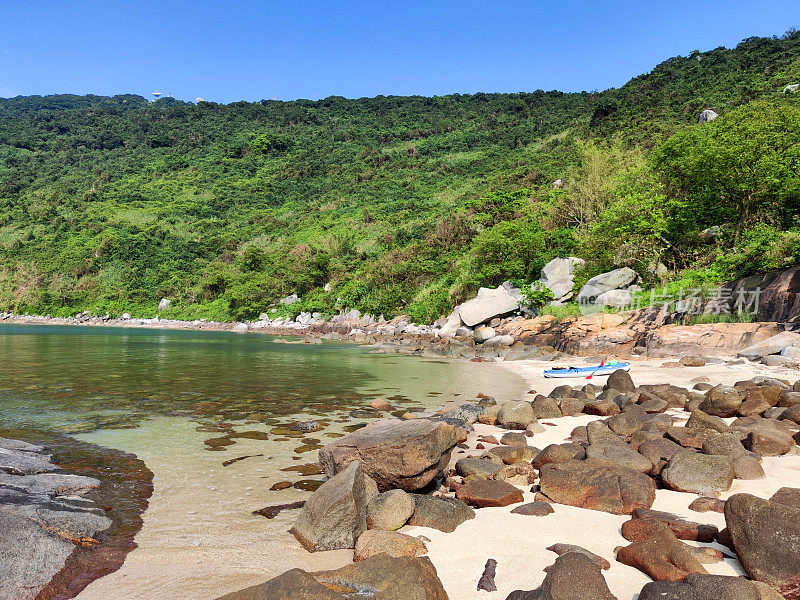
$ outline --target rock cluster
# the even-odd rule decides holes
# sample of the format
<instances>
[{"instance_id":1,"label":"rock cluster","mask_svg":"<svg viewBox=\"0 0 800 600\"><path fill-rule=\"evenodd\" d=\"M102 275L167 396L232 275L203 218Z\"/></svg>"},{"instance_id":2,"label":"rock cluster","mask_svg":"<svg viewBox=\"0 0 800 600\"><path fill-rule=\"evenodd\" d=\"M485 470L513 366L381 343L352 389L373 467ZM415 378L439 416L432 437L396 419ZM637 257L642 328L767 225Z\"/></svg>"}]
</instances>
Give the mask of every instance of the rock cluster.
<instances>
[{"instance_id":1,"label":"rock cluster","mask_svg":"<svg viewBox=\"0 0 800 600\"><path fill-rule=\"evenodd\" d=\"M96 536L111 526L112 522L101 507L83 496L101 484L97 479L63 473L43 447L15 440L0 438L0 557L0 598L19 600L33 600L64 566L77 547L97 543Z\"/></svg>"}]
</instances>

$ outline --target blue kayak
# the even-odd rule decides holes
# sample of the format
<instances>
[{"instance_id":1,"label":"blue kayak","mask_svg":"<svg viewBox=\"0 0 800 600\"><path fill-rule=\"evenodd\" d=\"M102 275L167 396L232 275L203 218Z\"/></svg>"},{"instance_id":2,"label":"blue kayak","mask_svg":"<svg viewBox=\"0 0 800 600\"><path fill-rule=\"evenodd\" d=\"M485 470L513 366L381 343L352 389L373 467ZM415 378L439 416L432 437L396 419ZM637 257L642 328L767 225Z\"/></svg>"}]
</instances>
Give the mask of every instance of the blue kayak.
<instances>
[{"instance_id":1,"label":"blue kayak","mask_svg":"<svg viewBox=\"0 0 800 600\"><path fill-rule=\"evenodd\" d=\"M543 375L547 378L569 378L595 376L607 376L617 370L621 370L630 371L630 363L624 362L618 362L613 364L598 365L585 367L562 367L545 370Z\"/></svg>"}]
</instances>

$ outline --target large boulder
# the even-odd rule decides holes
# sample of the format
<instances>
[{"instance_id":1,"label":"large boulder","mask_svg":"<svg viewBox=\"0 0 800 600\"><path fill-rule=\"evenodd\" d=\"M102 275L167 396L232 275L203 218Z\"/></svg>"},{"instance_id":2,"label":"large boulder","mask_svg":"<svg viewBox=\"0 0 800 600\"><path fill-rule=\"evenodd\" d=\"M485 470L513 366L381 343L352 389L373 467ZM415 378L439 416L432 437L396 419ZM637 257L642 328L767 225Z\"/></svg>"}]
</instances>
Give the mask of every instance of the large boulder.
<instances>
[{"instance_id":1,"label":"large boulder","mask_svg":"<svg viewBox=\"0 0 800 600\"><path fill-rule=\"evenodd\" d=\"M585 264L585 260L575 257L569 257L565 258L555 258L548 262L542 270L539 282L553 293L553 299L550 303L556 305L561 304L567 301L573 297L574 276L577 268L581 267Z\"/></svg>"},{"instance_id":2,"label":"large boulder","mask_svg":"<svg viewBox=\"0 0 800 600\"><path fill-rule=\"evenodd\" d=\"M723 492L729 490L734 477L734 460L729 456L703 454L687 452L683 452L674 455L661 473L662 481L672 490L692 493Z\"/></svg>"},{"instance_id":3,"label":"large boulder","mask_svg":"<svg viewBox=\"0 0 800 600\"><path fill-rule=\"evenodd\" d=\"M502 285L495 289L487 288L480 288L477 297L460 305L457 310L463 324L472 327L498 317L510 314L519 308L519 300L512 295Z\"/></svg>"},{"instance_id":4,"label":"large boulder","mask_svg":"<svg viewBox=\"0 0 800 600\"><path fill-rule=\"evenodd\" d=\"M707 391L703 400L699 407L706 414L723 418L728 418L736 415L743 401L743 397L740 391L734 387L720 384Z\"/></svg>"},{"instance_id":5,"label":"large boulder","mask_svg":"<svg viewBox=\"0 0 800 600\"><path fill-rule=\"evenodd\" d=\"M576 299L579 304L595 304L597 297L604 293L612 290L623 289L635 282L638 276L635 271L627 267L623 267L609 272L598 275L588 280L586 284L582 287Z\"/></svg>"},{"instance_id":6,"label":"large boulder","mask_svg":"<svg viewBox=\"0 0 800 600\"><path fill-rule=\"evenodd\" d=\"M540 491L548 498L557 503L617 514L631 514L636 508L650 508L655 498L655 483L650 477L628 468L613 465L603 460L588 459L584 461L573 460L560 463L551 463L542 467L540 474Z\"/></svg>"},{"instance_id":7,"label":"large boulder","mask_svg":"<svg viewBox=\"0 0 800 600\"><path fill-rule=\"evenodd\" d=\"M585 554L578 552L572 551L560 555L554 564L550 567L540 588L532 591L513 591L506 600L618 600L610 591L600 569L594 560Z\"/></svg>"},{"instance_id":8,"label":"large boulder","mask_svg":"<svg viewBox=\"0 0 800 600\"><path fill-rule=\"evenodd\" d=\"M357 460L363 463L364 472L374 480L381 491L397 488L413 491L423 488L433 480L448 464L453 447L466 439L466 429L441 422L435 422L425 419L400 420L386 419L368 425L330 443L319 451L320 464L328 476L332 477Z\"/></svg>"},{"instance_id":9,"label":"large boulder","mask_svg":"<svg viewBox=\"0 0 800 600\"><path fill-rule=\"evenodd\" d=\"M298 518L290 531L306 549L312 552L349 548L354 548L356 540L367 529L366 508L370 501L377 496L364 473L361 462L353 461L345 469L319 487L308 500L302 509Z\"/></svg>"},{"instance_id":10,"label":"large boulder","mask_svg":"<svg viewBox=\"0 0 800 600\"><path fill-rule=\"evenodd\" d=\"M501 405L497 414L497 424L501 427L508 429L523 430L527 428L531 423L537 420L532 404L525 401L510 401Z\"/></svg>"},{"instance_id":11,"label":"large boulder","mask_svg":"<svg viewBox=\"0 0 800 600\"><path fill-rule=\"evenodd\" d=\"M742 349L737 354L738 357L742 357L751 360L759 360L766 356L781 353L786 347L800 345L800 334L788 331L785 331Z\"/></svg>"},{"instance_id":12,"label":"large boulder","mask_svg":"<svg viewBox=\"0 0 800 600\"><path fill-rule=\"evenodd\" d=\"M775 586L782 585L800 572L800 508L766 500L747 494L735 494L726 501L724 514L730 539L742 565L751 578Z\"/></svg>"},{"instance_id":13,"label":"large boulder","mask_svg":"<svg viewBox=\"0 0 800 600\"><path fill-rule=\"evenodd\" d=\"M353 563L337 570L307 573L299 569L294 569L264 583L223 596L217 600L344 600L348 598L359 598L381 600L449 600L435 569L428 557L392 557L384 553L368 559Z\"/></svg>"},{"instance_id":14,"label":"large boulder","mask_svg":"<svg viewBox=\"0 0 800 600\"><path fill-rule=\"evenodd\" d=\"M698 117L698 124L704 124L715 120L720 116L717 112L711 109L704 109Z\"/></svg>"}]
</instances>

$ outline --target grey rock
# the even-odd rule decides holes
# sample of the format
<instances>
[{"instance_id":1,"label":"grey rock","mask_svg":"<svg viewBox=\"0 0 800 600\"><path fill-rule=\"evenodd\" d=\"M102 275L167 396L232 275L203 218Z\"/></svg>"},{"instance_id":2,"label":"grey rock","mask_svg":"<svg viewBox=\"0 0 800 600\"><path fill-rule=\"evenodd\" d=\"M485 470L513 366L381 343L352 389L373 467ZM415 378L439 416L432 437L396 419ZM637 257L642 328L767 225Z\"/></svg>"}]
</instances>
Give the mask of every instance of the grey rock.
<instances>
[{"instance_id":1,"label":"grey rock","mask_svg":"<svg viewBox=\"0 0 800 600\"><path fill-rule=\"evenodd\" d=\"M669 488L677 491L694 493L715 492L723 492L729 490L734 477L734 469L733 460L727 456L718 456L683 452L674 455L661 473L662 480Z\"/></svg>"},{"instance_id":2,"label":"grey rock","mask_svg":"<svg viewBox=\"0 0 800 600\"><path fill-rule=\"evenodd\" d=\"M528 425L536 420L533 408L530 403L523 401L510 401L501 405L497 414L497 424L501 427L508 429L525 430Z\"/></svg>"},{"instance_id":3,"label":"grey rock","mask_svg":"<svg viewBox=\"0 0 800 600\"><path fill-rule=\"evenodd\" d=\"M418 494L412 494L415 502L415 510L407 524L433 528L448 533L453 532L462 523L475 517L474 510L461 501L453 498L439 498Z\"/></svg>"},{"instance_id":4,"label":"grey rock","mask_svg":"<svg viewBox=\"0 0 800 600\"><path fill-rule=\"evenodd\" d=\"M362 464L355 460L344 470L324 483L307 501L294 525L290 531L306 549L312 552L348 548L354 548L356 540L367 529L366 516L366 507L371 500Z\"/></svg>"},{"instance_id":5,"label":"grey rock","mask_svg":"<svg viewBox=\"0 0 800 600\"><path fill-rule=\"evenodd\" d=\"M369 502L366 509L367 528L389 531L397 530L405 524L414 512L415 506L414 498L403 490L395 489L380 494Z\"/></svg>"},{"instance_id":6,"label":"grey rock","mask_svg":"<svg viewBox=\"0 0 800 600\"><path fill-rule=\"evenodd\" d=\"M757 343L747 347L737 353L737 357L741 357L750 360L759 360L766 356L781 353L786 347L800 344L800 334L786 331L770 337Z\"/></svg>"},{"instance_id":7,"label":"grey rock","mask_svg":"<svg viewBox=\"0 0 800 600\"><path fill-rule=\"evenodd\" d=\"M719 114L715 111L711 109L704 109L700 114L698 118L698 123L703 124L710 122L718 118Z\"/></svg>"},{"instance_id":8,"label":"grey rock","mask_svg":"<svg viewBox=\"0 0 800 600\"><path fill-rule=\"evenodd\" d=\"M500 285L497 289L480 288L477 297L462 304L458 308L458 313L463 323L470 327L486 322L493 318L510 314L519 308L519 301Z\"/></svg>"},{"instance_id":9,"label":"grey rock","mask_svg":"<svg viewBox=\"0 0 800 600\"><path fill-rule=\"evenodd\" d=\"M638 276L635 271L627 267L623 267L609 272L598 275L588 280L586 284L582 287L576 299L578 303L583 305L594 304L598 296L611 290L623 289L635 282Z\"/></svg>"}]
</instances>

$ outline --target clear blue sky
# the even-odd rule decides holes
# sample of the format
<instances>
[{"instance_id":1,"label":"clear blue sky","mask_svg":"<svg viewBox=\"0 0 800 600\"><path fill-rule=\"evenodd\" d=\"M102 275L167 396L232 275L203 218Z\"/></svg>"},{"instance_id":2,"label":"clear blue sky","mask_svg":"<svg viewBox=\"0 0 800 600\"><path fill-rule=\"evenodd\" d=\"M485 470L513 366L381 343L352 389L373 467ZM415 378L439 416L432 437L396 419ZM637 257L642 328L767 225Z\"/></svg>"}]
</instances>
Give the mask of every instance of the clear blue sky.
<instances>
[{"instance_id":1,"label":"clear blue sky","mask_svg":"<svg viewBox=\"0 0 800 600\"><path fill-rule=\"evenodd\" d=\"M735 44L752 35L780 35L791 27L800 27L800 0L706 0L702 2L678 0L452 1L329 1L175 0L0 0L0 96L59 93L95 94L138 93L146 96L156 89L182 99L203 98L220 102L239 100L321 98L332 95L355 96L533 91L537 89L592 90L618 86L671 56Z\"/></svg>"}]
</instances>

